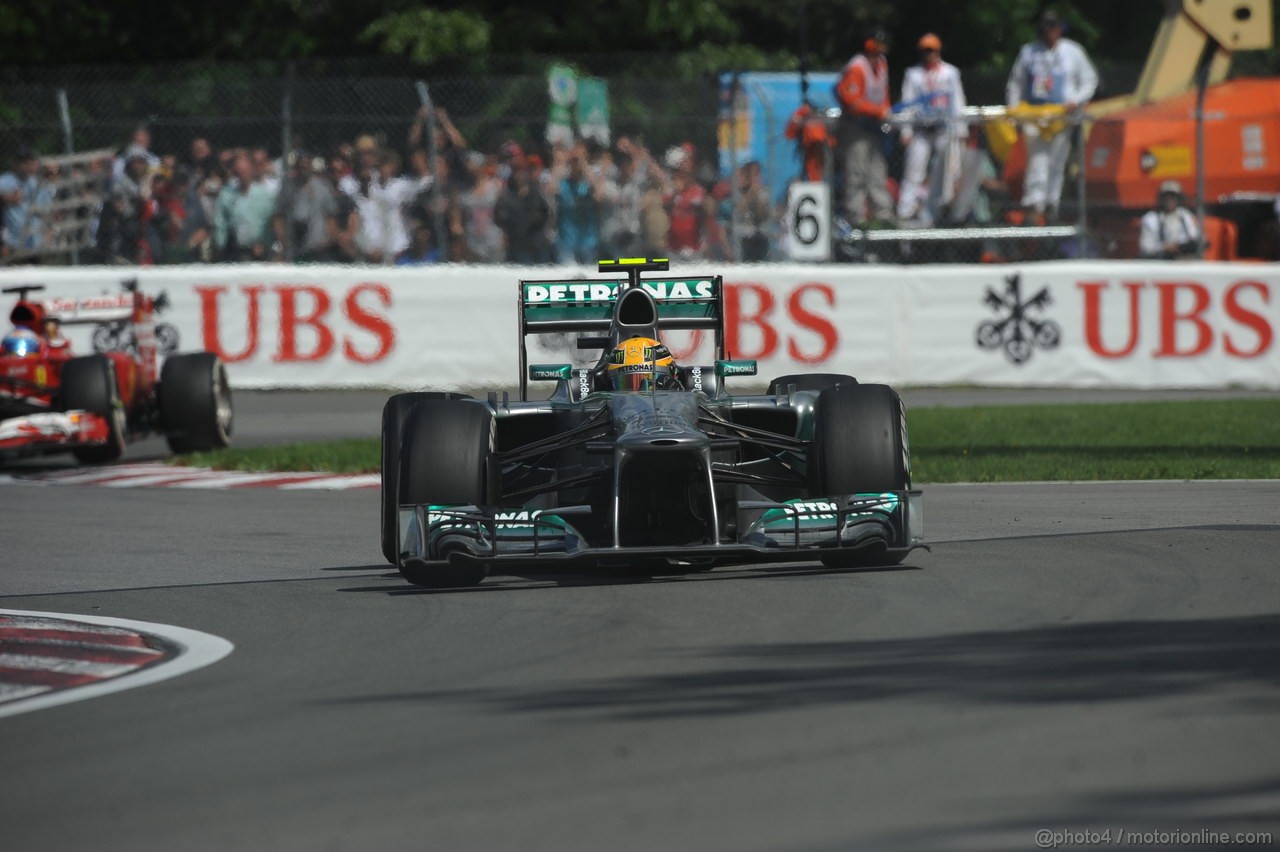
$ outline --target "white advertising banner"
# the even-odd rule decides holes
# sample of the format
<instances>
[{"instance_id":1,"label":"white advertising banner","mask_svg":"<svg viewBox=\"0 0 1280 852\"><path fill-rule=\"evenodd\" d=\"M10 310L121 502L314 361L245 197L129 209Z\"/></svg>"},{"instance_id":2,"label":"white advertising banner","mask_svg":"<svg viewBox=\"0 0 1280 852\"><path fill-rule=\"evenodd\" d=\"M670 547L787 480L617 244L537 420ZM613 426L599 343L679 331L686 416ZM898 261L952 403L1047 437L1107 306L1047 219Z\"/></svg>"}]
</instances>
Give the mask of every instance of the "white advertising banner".
<instances>
[{"instance_id":1,"label":"white advertising banner","mask_svg":"<svg viewBox=\"0 0 1280 852\"><path fill-rule=\"evenodd\" d=\"M1280 388L1280 266L1214 263L1062 262L1017 266L679 265L672 276L720 273L726 284L726 343L732 358L759 359L761 383L774 375L806 371L839 372L898 385L1178 388ZM177 332L179 352L206 349L221 354L237 387L341 387L454 388L511 387L517 383L517 280L594 277L584 268L442 267L417 268L247 265L131 268L28 268L0 270L0 285L44 284L44 299L72 299L118 292L121 279L136 276L146 293L167 292L169 305L157 318ZM711 334L678 331L667 340L680 361L707 363ZM552 337L530 347L530 361L582 361L566 337ZM78 351L92 351L92 325L67 329Z\"/></svg>"}]
</instances>

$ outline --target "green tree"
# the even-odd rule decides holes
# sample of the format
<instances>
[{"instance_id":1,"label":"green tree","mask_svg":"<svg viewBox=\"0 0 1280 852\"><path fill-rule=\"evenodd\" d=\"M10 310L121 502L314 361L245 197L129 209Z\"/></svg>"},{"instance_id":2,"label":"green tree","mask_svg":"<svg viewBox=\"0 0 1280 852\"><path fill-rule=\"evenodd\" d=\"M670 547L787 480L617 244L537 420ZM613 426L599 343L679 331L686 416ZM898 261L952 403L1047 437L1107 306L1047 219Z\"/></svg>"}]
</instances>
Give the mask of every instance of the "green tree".
<instances>
[{"instance_id":1,"label":"green tree","mask_svg":"<svg viewBox=\"0 0 1280 852\"><path fill-rule=\"evenodd\" d=\"M947 0L615 0L607 4L577 0L528 0L519 4L489 0L424 3L407 0L247 0L189 0L173 4L102 3L91 0L0 0L0 35L6 46L5 65L24 66L113 63L134 64L189 60L267 60L398 55L421 61L463 56L480 64L489 56L662 53L676 63L672 69L795 68L801 53L801 9L806 23L805 54L812 68L838 68L854 53L870 28L878 24L889 28L895 45L891 60L898 69L913 61L912 45L925 30L941 36L949 60L966 69L997 71L1007 68L1020 45L1034 36L1034 21L1045 0L987 0L965 3ZM1080 40L1095 57L1139 63L1147 54L1163 9L1159 0L1065 0L1054 4L1071 25L1070 37Z\"/></svg>"},{"instance_id":2,"label":"green tree","mask_svg":"<svg viewBox=\"0 0 1280 852\"><path fill-rule=\"evenodd\" d=\"M382 50L388 53L407 56L418 62L427 63L442 57L463 56L483 56L490 52L491 28L484 18L473 12L458 10L445 11L427 7L422 7L390 13L375 20L362 32L362 41L378 43Z\"/></svg>"}]
</instances>

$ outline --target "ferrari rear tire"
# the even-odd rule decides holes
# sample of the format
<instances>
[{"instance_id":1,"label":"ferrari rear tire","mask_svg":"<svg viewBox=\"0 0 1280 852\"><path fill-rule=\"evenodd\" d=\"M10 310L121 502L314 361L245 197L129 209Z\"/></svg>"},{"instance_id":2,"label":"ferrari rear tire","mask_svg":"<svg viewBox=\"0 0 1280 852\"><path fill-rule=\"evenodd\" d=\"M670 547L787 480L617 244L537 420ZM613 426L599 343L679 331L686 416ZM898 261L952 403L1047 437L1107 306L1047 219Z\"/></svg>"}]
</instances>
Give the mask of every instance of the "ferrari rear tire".
<instances>
[{"instance_id":1,"label":"ferrari rear tire","mask_svg":"<svg viewBox=\"0 0 1280 852\"><path fill-rule=\"evenodd\" d=\"M495 438L493 413L482 404L456 399L426 399L415 404L409 413L401 434L398 494L400 504L457 505L481 506L491 503L498 490L498 470L492 459ZM470 586L480 583L488 573L483 565L461 563L436 566L427 569L420 559L397 560L403 577L416 585L439 588Z\"/></svg>"},{"instance_id":2,"label":"ferrari rear tire","mask_svg":"<svg viewBox=\"0 0 1280 852\"><path fill-rule=\"evenodd\" d=\"M454 399L469 399L465 394L442 392L407 392L391 395L384 405L381 424L381 545L384 556L390 564L399 564L398 508L399 494L401 433L412 407L425 400Z\"/></svg>"},{"instance_id":3,"label":"ferrari rear tire","mask_svg":"<svg viewBox=\"0 0 1280 852\"><path fill-rule=\"evenodd\" d=\"M846 374L820 373L809 374L791 374L778 377L771 381L767 389L768 395L786 391L788 386L794 384L797 391L821 391L837 385L856 385L857 381L854 377Z\"/></svg>"},{"instance_id":4,"label":"ferrari rear tire","mask_svg":"<svg viewBox=\"0 0 1280 852\"><path fill-rule=\"evenodd\" d=\"M810 495L816 497L909 490L911 486L909 446L903 406L897 393L887 385L866 384L828 388L819 394L815 412L813 452L810 461ZM827 553L820 558L826 567L841 568L899 564L906 553L889 554L884 545L872 545L865 548Z\"/></svg>"},{"instance_id":5,"label":"ferrari rear tire","mask_svg":"<svg viewBox=\"0 0 1280 852\"><path fill-rule=\"evenodd\" d=\"M79 461L92 464L108 463L120 459L125 449L126 417L124 407L119 394L116 372L111 359L104 355L93 355L70 359L62 367L60 379L62 407L66 410L84 410L104 418L108 425L108 438L106 444L74 448L73 453Z\"/></svg>"},{"instance_id":6,"label":"ferrari rear tire","mask_svg":"<svg viewBox=\"0 0 1280 852\"><path fill-rule=\"evenodd\" d=\"M200 452L226 448L230 443L233 425L232 396L223 362L213 353L202 352L170 356L165 361L161 373L158 393L161 425L170 448L175 453Z\"/></svg>"}]
</instances>

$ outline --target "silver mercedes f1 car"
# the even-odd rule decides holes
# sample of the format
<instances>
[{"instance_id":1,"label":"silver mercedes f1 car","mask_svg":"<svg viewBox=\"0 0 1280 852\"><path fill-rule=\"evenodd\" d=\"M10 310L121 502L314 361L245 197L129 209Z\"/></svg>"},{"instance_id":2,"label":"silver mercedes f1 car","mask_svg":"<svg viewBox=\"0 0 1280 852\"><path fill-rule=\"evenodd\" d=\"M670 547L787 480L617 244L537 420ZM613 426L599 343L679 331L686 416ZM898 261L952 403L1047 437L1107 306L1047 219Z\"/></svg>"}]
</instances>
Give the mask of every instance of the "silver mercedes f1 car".
<instances>
[{"instance_id":1,"label":"silver mercedes f1 car","mask_svg":"<svg viewBox=\"0 0 1280 852\"><path fill-rule=\"evenodd\" d=\"M730 359L724 349L724 288L720 276L644 276L669 271L666 260L626 259L600 262L601 279L519 281L520 397L490 392L485 400L448 392L408 392L390 396L382 412L382 542L384 555L410 583L430 587L478 585L490 572L544 565L570 569L621 566L651 572L694 571L731 563L813 561L837 567L897 564L923 542L922 494L911 487L909 445L902 403L894 389L835 374L788 375L771 380L765 393L734 394L728 382L756 374L756 362ZM602 352L594 365L528 364L529 335L575 335L577 349ZM663 331L696 328L714 333L715 359L713 364L678 366L661 340ZM546 399L530 399L530 381L552 383Z\"/></svg>"}]
</instances>

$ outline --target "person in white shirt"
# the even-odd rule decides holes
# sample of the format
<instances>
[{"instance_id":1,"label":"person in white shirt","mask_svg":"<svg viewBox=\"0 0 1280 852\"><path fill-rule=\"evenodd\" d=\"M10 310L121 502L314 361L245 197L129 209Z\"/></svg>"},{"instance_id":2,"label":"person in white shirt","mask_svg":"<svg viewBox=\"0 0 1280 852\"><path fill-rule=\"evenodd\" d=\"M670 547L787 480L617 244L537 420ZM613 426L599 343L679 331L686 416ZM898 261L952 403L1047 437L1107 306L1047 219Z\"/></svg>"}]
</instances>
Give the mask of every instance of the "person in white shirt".
<instances>
[{"instance_id":1,"label":"person in white shirt","mask_svg":"<svg viewBox=\"0 0 1280 852\"><path fill-rule=\"evenodd\" d=\"M924 226L931 226L938 218L939 207L949 202L959 157L958 142L967 136L967 125L962 122L966 104L959 69L941 59L942 43L936 35L929 33L921 37L917 45L922 62L906 70L902 86L900 109L911 117L911 123L904 126L900 136L906 148L904 169L897 207L898 219L903 222L915 219Z\"/></svg>"},{"instance_id":2,"label":"person in white shirt","mask_svg":"<svg viewBox=\"0 0 1280 852\"><path fill-rule=\"evenodd\" d=\"M1083 48L1077 42L1063 37L1065 26L1056 11L1046 10L1039 19L1039 40L1022 46L1007 82L1007 105L1011 108L1023 103L1034 105L1060 104L1069 116L1091 99L1096 92L1098 77ZM1055 219L1061 193L1071 134L1064 130L1042 129L1034 123L1024 123L1023 130L1027 148L1027 162L1024 179L1023 208L1038 219Z\"/></svg>"},{"instance_id":3,"label":"person in white shirt","mask_svg":"<svg viewBox=\"0 0 1280 852\"><path fill-rule=\"evenodd\" d=\"M1201 255L1201 231L1195 215L1185 206L1182 188L1177 180L1168 180L1161 184L1156 208L1146 213L1142 218L1139 240L1139 255L1145 259L1164 259L1169 260L1197 258Z\"/></svg>"},{"instance_id":4,"label":"person in white shirt","mask_svg":"<svg viewBox=\"0 0 1280 852\"><path fill-rule=\"evenodd\" d=\"M377 170L361 165L355 176L356 191L350 194L359 215L360 229L355 241L365 262L377 264L389 264L410 245L409 231L404 211L406 206L416 197L420 184L419 180L399 176L401 162L399 156L393 152L386 152L381 156Z\"/></svg>"},{"instance_id":5,"label":"person in white shirt","mask_svg":"<svg viewBox=\"0 0 1280 852\"><path fill-rule=\"evenodd\" d=\"M144 125L140 125L132 132L129 143L114 161L112 174L114 178L119 179L123 177L128 160L138 155L147 161L148 171L153 171L161 165L161 158L150 151L151 137L149 129Z\"/></svg>"}]
</instances>

